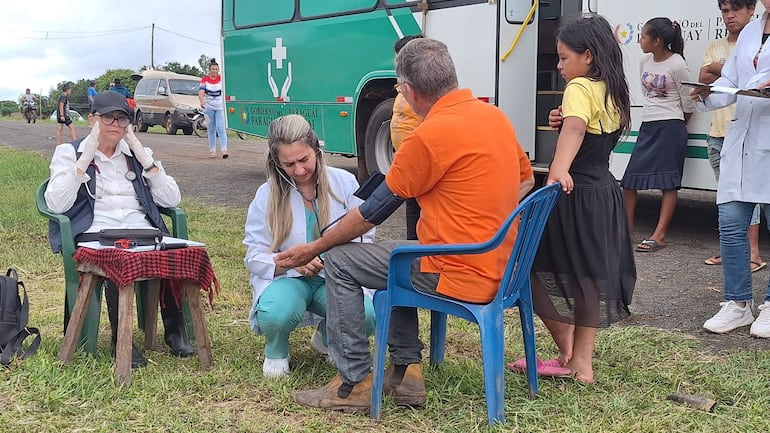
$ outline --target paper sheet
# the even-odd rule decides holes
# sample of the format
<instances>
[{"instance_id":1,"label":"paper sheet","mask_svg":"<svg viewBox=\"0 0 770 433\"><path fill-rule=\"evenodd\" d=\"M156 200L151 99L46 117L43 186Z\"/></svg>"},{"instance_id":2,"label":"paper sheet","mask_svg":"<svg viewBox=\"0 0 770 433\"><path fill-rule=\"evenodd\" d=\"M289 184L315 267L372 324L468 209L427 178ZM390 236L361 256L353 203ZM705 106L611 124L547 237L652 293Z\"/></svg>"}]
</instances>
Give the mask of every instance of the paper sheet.
<instances>
[{"instance_id":1,"label":"paper sheet","mask_svg":"<svg viewBox=\"0 0 770 433\"><path fill-rule=\"evenodd\" d=\"M766 98L770 98L770 87L761 90L757 89L741 89L725 86L714 86L702 83L688 82L682 82L683 85L699 88L708 88L712 92L757 97Z\"/></svg>"}]
</instances>

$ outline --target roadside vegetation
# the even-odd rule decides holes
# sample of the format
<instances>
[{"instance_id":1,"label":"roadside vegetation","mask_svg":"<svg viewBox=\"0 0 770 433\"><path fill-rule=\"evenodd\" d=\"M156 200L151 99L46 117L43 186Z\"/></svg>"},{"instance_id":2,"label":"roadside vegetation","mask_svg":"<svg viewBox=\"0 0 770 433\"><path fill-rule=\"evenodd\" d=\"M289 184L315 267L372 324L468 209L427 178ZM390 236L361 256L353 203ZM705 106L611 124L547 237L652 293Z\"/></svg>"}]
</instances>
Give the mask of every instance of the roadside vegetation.
<instances>
[{"instance_id":1,"label":"roadside vegetation","mask_svg":"<svg viewBox=\"0 0 770 433\"><path fill-rule=\"evenodd\" d=\"M242 264L244 249L241 243L246 209L235 211L185 199L181 206L187 211L190 238L205 242L223 291L206 315L214 359L214 368L204 372L195 358L181 360L170 355L160 337L155 352L146 352L151 365L134 371L130 388L115 386L109 352L109 330L106 312L101 316L100 351L95 357L79 352L66 367L55 360L62 341L63 275L61 258L52 254L47 244L47 224L34 207L35 190L48 175L48 161L35 153L12 150L0 144L0 204L0 265L16 267L27 288L31 305L30 325L39 327L44 338L38 354L0 371L0 422L3 431L26 432L351 432L462 432L485 431L536 432L756 432L770 430L768 379L770 351L740 351L718 356L701 351L698 341L686 335L640 327L614 327L599 333L595 362L597 384L589 386L567 379L541 379L538 398L528 400L525 376L506 372L506 424L487 428L478 328L450 318L446 361L440 369L431 369L424 363L428 393L427 408L417 411L397 408L386 398L380 422L366 417L304 409L295 404L293 394L296 390L321 387L336 373L334 367L309 347L310 327L296 331L291 339L292 373L286 380L266 381L261 372L263 339L250 334L246 319L251 299L248 276ZM506 319L506 358L512 360L524 355L516 310ZM670 393L694 394L718 401L713 414L665 400ZM550 357L556 352L543 327L538 325L539 354ZM428 316L423 314L422 336L428 341ZM143 336L137 330L133 341L141 343Z\"/></svg>"},{"instance_id":2,"label":"roadside vegetation","mask_svg":"<svg viewBox=\"0 0 770 433\"><path fill-rule=\"evenodd\" d=\"M56 110L58 98L62 93L62 87L66 84L70 84L73 92L70 96L70 108L79 111L84 115L89 105L87 95L87 91L90 81L94 81L96 89L100 91L108 90L110 85L118 77L133 96L138 81L131 78L137 71L131 69L121 68L119 69L109 69L96 78L80 78L76 80L65 80L48 89L48 94L42 94L43 89L31 89L32 93L37 99L41 116L45 117ZM163 70L200 77L206 73L209 62L211 58L205 54L201 54L196 65L183 64L173 61L157 66L157 70ZM8 100L0 101L0 116L4 117L9 116L14 112L21 112L21 95L14 101ZM146 64L138 69L139 73L150 68Z\"/></svg>"}]
</instances>

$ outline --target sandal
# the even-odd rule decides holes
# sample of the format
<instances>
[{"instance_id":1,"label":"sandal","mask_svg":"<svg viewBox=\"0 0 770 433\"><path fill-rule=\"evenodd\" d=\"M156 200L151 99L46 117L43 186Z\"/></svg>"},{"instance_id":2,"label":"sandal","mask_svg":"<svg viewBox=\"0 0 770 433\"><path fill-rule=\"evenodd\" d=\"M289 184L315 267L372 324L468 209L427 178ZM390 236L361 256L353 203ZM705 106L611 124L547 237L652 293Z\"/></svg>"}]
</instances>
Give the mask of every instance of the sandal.
<instances>
[{"instance_id":1,"label":"sandal","mask_svg":"<svg viewBox=\"0 0 770 433\"><path fill-rule=\"evenodd\" d=\"M543 361L538 358L536 359L537 369L537 374L541 376L554 377L572 377L573 373L571 369L566 367L561 366L556 358L544 361ZM507 368L515 372L522 373L526 373L526 360L524 357L506 365Z\"/></svg>"},{"instance_id":2,"label":"sandal","mask_svg":"<svg viewBox=\"0 0 770 433\"><path fill-rule=\"evenodd\" d=\"M709 258L703 261L707 265L722 265L722 260L720 255L716 255Z\"/></svg>"},{"instance_id":3,"label":"sandal","mask_svg":"<svg viewBox=\"0 0 770 433\"><path fill-rule=\"evenodd\" d=\"M654 252L664 248L667 244L662 244L652 239L645 239L639 243L636 247L636 252Z\"/></svg>"},{"instance_id":4,"label":"sandal","mask_svg":"<svg viewBox=\"0 0 770 433\"><path fill-rule=\"evenodd\" d=\"M752 273L756 272L763 269L767 267L767 262L761 262L751 261L751 267L750 269Z\"/></svg>"},{"instance_id":5,"label":"sandal","mask_svg":"<svg viewBox=\"0 0 770 433\"><path fill-rule=\"evenodd\" d=\"M212 151L210 152L208 157L211 158L216 158L217 154L216 156L216 151Z\"/></svg>"}]
</instances>

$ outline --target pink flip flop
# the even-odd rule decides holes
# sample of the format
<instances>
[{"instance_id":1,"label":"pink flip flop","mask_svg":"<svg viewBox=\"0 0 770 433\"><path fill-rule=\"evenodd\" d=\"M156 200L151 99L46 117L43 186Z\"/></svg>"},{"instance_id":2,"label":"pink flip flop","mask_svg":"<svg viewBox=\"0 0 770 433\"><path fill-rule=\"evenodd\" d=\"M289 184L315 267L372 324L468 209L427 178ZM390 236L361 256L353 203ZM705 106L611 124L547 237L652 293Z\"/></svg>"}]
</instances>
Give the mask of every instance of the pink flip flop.
<instances>
[{"instance_id":1,"label":"pink flip flop","mask_svg":"<svg viewBox=\"0 0 770 433\"><path fill-rule=\"evenodd\" d=\"M537 358L537 372L539 376L556 377L571 377L573 374L572 370L566 367L561 366L556 358L544 361ZM526 372L526 358L522 358L507 364L507 368L515 372L522 373Z\"/></svg>"}]
</instances>

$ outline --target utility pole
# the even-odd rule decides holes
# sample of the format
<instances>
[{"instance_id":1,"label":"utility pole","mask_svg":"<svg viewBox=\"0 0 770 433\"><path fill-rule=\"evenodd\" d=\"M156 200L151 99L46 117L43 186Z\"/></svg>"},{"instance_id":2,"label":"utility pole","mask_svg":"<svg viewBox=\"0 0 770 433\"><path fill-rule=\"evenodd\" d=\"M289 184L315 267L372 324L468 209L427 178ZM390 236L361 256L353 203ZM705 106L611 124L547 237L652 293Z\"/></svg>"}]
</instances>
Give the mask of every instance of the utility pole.
<instances>
[{"instance_id":1,"label":"utility pole","mask_svg":"<svg viewBox=\"0 0 770 433\"><path fill-rule=\"evenodd\" d=\"M154 35L155 25L156 24L152 23L151 40L151 58L150 65L151 69L154 69Z\"/></svg>"}]
</instances>

